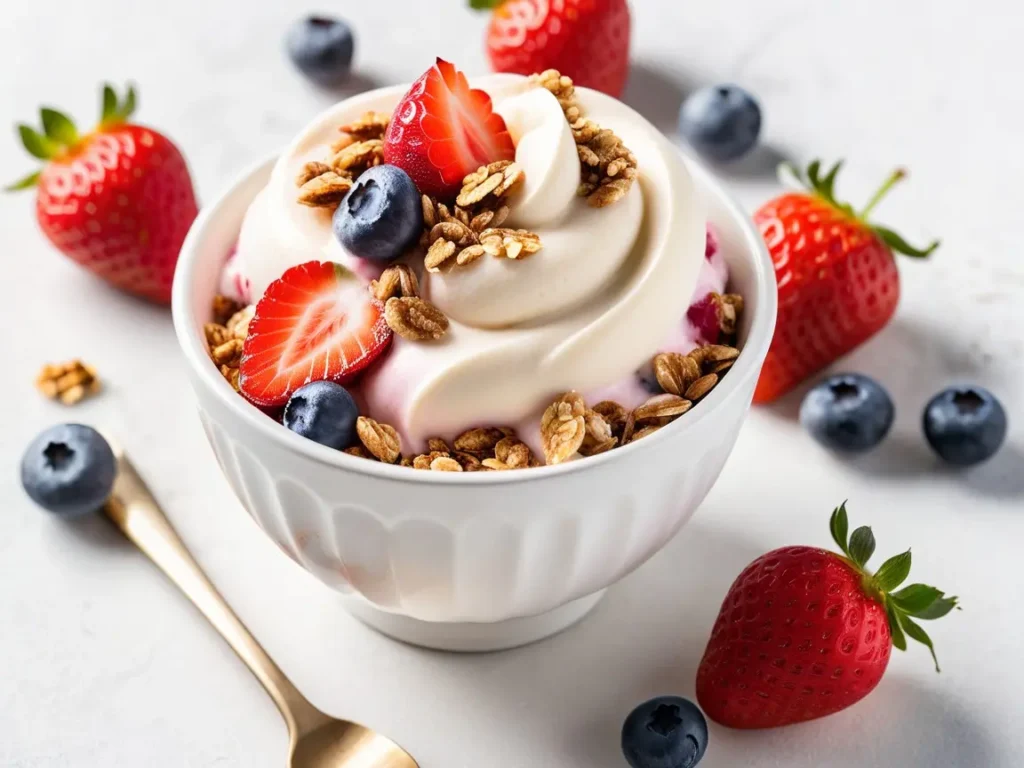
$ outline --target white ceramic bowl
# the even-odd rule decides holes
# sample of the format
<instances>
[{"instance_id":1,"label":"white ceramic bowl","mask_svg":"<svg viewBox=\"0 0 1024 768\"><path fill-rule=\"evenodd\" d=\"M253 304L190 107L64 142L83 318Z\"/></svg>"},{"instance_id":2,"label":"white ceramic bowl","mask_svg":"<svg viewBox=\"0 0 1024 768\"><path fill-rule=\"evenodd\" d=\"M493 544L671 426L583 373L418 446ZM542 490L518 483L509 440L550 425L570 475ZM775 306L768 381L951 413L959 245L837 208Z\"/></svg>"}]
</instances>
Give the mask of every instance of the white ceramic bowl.
<instances>
[{"instance_id":1,"label":"white ceramic bowl","mask_svg":"<svg viewBox=\"0 0 1024 768\"><path fill-rule=\"evenodd\" d=\"M227 480L250 515L289 556L329 586L349 596L348 607L359 618L388 635L417 644L452 650L491 650L519 645L558 632L583 617L599 600L604 590L656 554L694 513L718 477L745 418L774 327L777 299L773 269L759 233L706 169L690 159L687 164L706 203L730 267L732 287L746 298L741 331L742 353L733 369L702 403L685 416L645 440L579 462L522 471L462 474L421 472L355 458L297 436L252 407L234 392L208 357L202 331L224 259L236 238L247 206L268 179L273 159L248 171L198 217L183 247L174 284L173 308L176 331L188 364L203 426Z\"/></svg>"}]
</instances>

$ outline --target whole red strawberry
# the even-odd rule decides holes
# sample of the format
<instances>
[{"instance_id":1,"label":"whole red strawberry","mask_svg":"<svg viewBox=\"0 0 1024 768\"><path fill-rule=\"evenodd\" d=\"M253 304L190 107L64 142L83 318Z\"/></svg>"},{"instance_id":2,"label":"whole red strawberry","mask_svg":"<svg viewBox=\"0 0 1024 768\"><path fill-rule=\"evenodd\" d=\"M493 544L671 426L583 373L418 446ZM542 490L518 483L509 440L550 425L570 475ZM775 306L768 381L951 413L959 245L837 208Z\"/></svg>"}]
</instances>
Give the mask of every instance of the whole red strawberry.
<instances>
[{"instance_id":1,"label":"whole red strawberry","mask_svg":"<svg viewBox=\"0 0 1024 768\"><path fill-rule=\"evenodd\" d=\"M383 152L387 163L398 166L410 176L421 193L445 200L453 199L461 189L464 177L482 166L497 161L515 159L515 147L503 118L493 110L491 97L483 90L471 88L465 75L450 63L438 57L435 64L414 83L395 109L384 138Z\"/></svg>"},{"instance_id":2,"label":"whole red strawberry","mask_svg":"<svg viewBox=\"0 0 1024 768\"><path fill-rule=\"evenodd\" d=\"M181 245L198 210L189 172L181 153L171 141L154 130L127 122L136 107L136 93L130 86L122 102L108 84L103 89L102 116L98 127L82 136L66 115L49 108L41 109L42 133L25 124L17 126L24 146L34 157L48 162L45 167L11 186L9 190L37 187L36 216L43 233L62 253L121 290L161 303L169 303L173 275Z\"/></svg>"},{"instance_id":3,"label":"whole red strawberry","mask_svg":"<svg viewBox=\"0 0 1024 768\"><path fill-rule=\"evenodd\" d=\"M628 77L631 21L627 0L470 0L473 8L495 8L487 33L486 48L493 68L497 71L527 75L554 68L572 78L576 85L593 88L615 96L621 95Z\"/></svg>"},{"instance_id":4,"label":"whole red strawberry","mask_svg":"<svg viewBox=\"0 0 1024 768\"><path fill-rule=\"evenodd\" d=\"M868 223L868 215L891 187L906 175L901 169L893 173L860 213L835 199L834 183L842 163L837 163L821 178L819 161L810 164L806 179L794 169L790 169L809 191L785 194L766 203L753 215L773 258L778 286L779 309L775 334L760 375L753 401L769 402L785 394L797 384L863 343L886 325L895 312L900 292L899 277L892 251L915 257L926 257L939 246L937 240L922 251L911 246L892 230Z\"/></svg>"},{"instance_id":5,"label":"whole red strawberry","mask_svg":"<svg viewBox=\"0 0 1024 768\"><path fill-rule=\"evenodd\" d=\"M696 695L706 715L725 726L747 729L776 727L830 715L856 703L874 689L886 670L892 646L905 651L907 636L928 646L939 670L930 636L912 619L938 619L956 607L957 599L924 584L913 584L893 592L909 575L911 560L910 550L885 561L873 575L865 567L876 546L870 527L857 528L847 540L848 521L845 503L833 512L830 523L832 535L843 554L802 546L786 547L765 554L747 566L728 591L697 672Z\"/></svg>"}]
</instances>

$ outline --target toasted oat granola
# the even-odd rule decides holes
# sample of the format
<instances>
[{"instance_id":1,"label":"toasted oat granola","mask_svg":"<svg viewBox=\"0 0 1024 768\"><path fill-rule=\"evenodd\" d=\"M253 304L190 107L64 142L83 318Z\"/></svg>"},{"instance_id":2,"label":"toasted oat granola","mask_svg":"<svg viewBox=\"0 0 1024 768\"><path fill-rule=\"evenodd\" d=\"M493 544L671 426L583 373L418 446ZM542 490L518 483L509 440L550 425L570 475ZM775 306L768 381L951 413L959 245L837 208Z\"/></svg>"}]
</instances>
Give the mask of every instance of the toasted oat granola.
<instances>
[{"instance_id":1,"label":"toasted oat granola","mask_svg":"<svg viewBox=\"0 0 1024 768\"><path fill-rule=\"evenodd\" d=\"M548 464L558 464L572 458L580 448L586 435L586 407L582 396L573 390L558 397L544 412L541 422L541 435L544 453Z\"/></svg>"},{"instance_id":2,"label":"toasted oat granola","mask_svg":"<svg viewBox=\"0 0 1024 768\"><path fill-rule=\"evenodd\" d=\"M556 70L551 69L542 73L533 75L531 79L551 92L558 100L571 127L580 161L581 177L578 193L581 197L587 197L590 205L598 208L608 206L622 199L630 189L637 175L637 158L610 129L604 129L582 116L581 107L576 99L573 81Z\"/></svg>"},{"instance_id":3,"label":"toasted oat granola","mask_svg":"<svg viewBox=\"0 0 1024 768\"><path fill-rule=\"evenodd\" d=\"M355 140L362 141L383 138L390 122L390 115L373 111L367 111L358 120L340 127L341 132L350 136Z\"/></svg>"},{"instance_id":4,"label":"toasted oat granola","mask_svg":"<svg viewBox=\"0 0 1024 768\"><path fill-rule=\"evenodd\" d=\"M77 404L88 396L98 393L103 388L93 366L84 363L80 360L75 359L65 363L43 365L36 379L36 387L46 397L57 400L68 406Z\"/></svg>"},{"instance_id":5,"label":"toasted oat granola","mask_svg":"<svg viewBox=\"0 0 1024 768\"><path fill-rule=\"evenodd\" d=\"M541 249L540 237L528 231L500 228L510 213L506 198L522 185L523 177L522 167L511 161L499 161L482 167L464 179L463 187L452 208L427 196L422 197L425 232L420 244L428 249L424 258L425 269L432 273L472 264L485 254L515 259L535 253Z\"/></svg>"},{"instance_id":6,"label":"toasted oat granola","mask_svg":"<svg viewBox=\"0 0 1024 768\"><path fill-rule=\"evenodd\" d=\"M397 431L389 425L380 423L370 418L361 416L357 419L356 426L357 435L367 451L383 463L393 464L401 458L401 442Z\"/></svg>"},{"instance_id":7,"label":"toasted oat granola","mask_svg":"<svg viewBox=\"0 0 1024 768\"><path fill-rule=\"evenodd\" d=\"M447 332L449 325L448 319L440 309L423 299L416 297L393 297L388 299L385 305L385 321L394 332L406 339L413 341L427 341L440 339Z\"/></svg>"},{"instance_id":8,"label":"toasted oat granola","mask_svg":"<svg viewBox=\"0 0 1024 768\"><path fill-rule=\"evenodd\" d=\"M300 186L297 200L300 204L310 207L336 208L354 184L352 180L348 175L341 175L331 169L321 174L313 177Z\"/></svg>"},{"instance_id":9,"label":"toasted oat granola","mask_svg":"<svg viewBox=\"0 0 1024 768\"><path fill-rule=\"evenodd\" d=\"M204 325L204 333L209 353L211 358L223 376L235 390L239 391L239 369L245 340L249 325L255 312L255 305L243 306L226 297L217 295L213 300L213 315L216 321ZM226 312L231 313L225 317Z\"/></svg>"},{"instance_id":10,"label":"toasted oat granola","mask_svg":"<svg viewBox=\"0 0 1024 768\"><path fill-rule=\"evenodd\" d=\"M378 300L384 302L393 297L405 297L414 298L419 296L419 284L415 272L405 264L397 264L387 267L379 278L370 282L370 292Z\"/></svg>"},{"instance_id":11,"label":"toasted oat granola","mask_svg":"<svg viewBox=\"0 0 1024 768\"><path fill-rule=\"evenodd\" d=\"M368 169L384 163L383 141L379 139L371 139L364 141L360 141L343 148L326 162L335 172L346 175L353 179L357 179L359 175Z\"/></svg>"}]
</instances>

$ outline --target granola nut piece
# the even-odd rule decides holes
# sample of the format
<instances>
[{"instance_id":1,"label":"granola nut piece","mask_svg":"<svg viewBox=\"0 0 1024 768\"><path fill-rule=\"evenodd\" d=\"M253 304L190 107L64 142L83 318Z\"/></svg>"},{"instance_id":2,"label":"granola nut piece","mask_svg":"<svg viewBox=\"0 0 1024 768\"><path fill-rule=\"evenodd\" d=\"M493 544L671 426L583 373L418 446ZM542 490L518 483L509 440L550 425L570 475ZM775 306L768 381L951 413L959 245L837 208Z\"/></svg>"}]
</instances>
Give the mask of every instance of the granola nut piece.
<instances>
[{"instance_id":1,"label":"granola nut piece","mask_svg":"<svg viewBox=\"0 0 1024 768\"><path fill-rule=\"evenodd\" d=\"M637 175L637 158L612 131L602 128L591 121L579 117L571 126L580 161L581 177L578 194L588 198L589 205L598 208L605 207L619 201L629 192Z\"/></svg>"},{"instance_id":2,"label":"granola nut piece","mask_svg":"<svg viewBox=\"0 0 1024 768\"><path fill-rule=\"evenodd\" d=\"M372 139L363 141L358 141L343 148L327 162L336 173L348 175L355 180L363 171L384 163L383 141L379 139Z\"/></svg>"},{"instance_id":3,"label":"granola nut piece","mask_svg":"<svg viewBox=\"0 0 1024 768\"><path fill-rule=\"evenodd\" d=\"M578 452L586 435L586 424L585 420L586 408L583 398L576 391L570 391L557 398L544 412L541 422L541 437L546 460L549 465L558 464L568 460Z\"/></svg>"},{"instance_id":4,"label":"granola nut piece","mask_svg":"<svg viewBox=\"0 0 1024 768\"><path fill-rule=\"evenodd\" d=\"M296 178L296 186L301 187L310 181L318 177L331 171L330 166L318 161L311 161L306 163L300 171Z\"/></svg>"},{"instance_id":5,"label":"granola nut piece","mask_svg":"<svg viewBox=\"0 0 1024 768\"><path fill-rule=\"evenodd\" d=\"M429 438L427 442L428 444L428 450L430 453L445 454L450 454L450 449L446 441L441 438Z\"/></svg>"},{"instance_id":6,"label":"granola nut piece","mask_svg":"<svg viewBox=\"0 0 1024 768\"><path fill-rule=\"evenodd\" d=\"M636 419L635 410L628 413L622 429L621 444L625 445L631 441L636 429Z\"/></svg>"},{"instance_id":7,"label":"granola nut piece","mask_svg":"<svg viewBox=\"0 0 1024 768\"><path fill-rule=\"evenodd\" d=\"M651 426L646 426L634 432L631 437L630 442L636 442L652 434L661 429L661 425L649 425Z\"/></svg>"},{"instance_id":8,"label":"granola nut piece","mask_svg":"<svg viewBox=\"0 0 1024 768\"><path fill-rule=\"evenodd\" d=\"M452 257L456 256L457 247L456 243L450 240L443 238L439 238L434 241L429 248L424 258L424 266L428 272L434 273L438 273L446 263L450 266L452 262ZM439 224L438 228L445 225Z\"/></svg>"},{"instance_id":9,"label":"granola nut piece","mask_svg":"<svg viewBox=\"0 0 1024 768\"><path fill-rule=\"evenodd\" d=\"M204 326L204 335L207 343L208 349L212 349L224 343L231 338L231 335L225 326L217 323L206 323Z\"/></svg>"},{"instance_id":10,"label":"granola nut piece","mask_svg":"<svg viewBox=\"0 0 1024 768\"><path fill-rule=\"evenodd\" d=\"M575 97L575 91L572 79L561 74L558 70L550 69L541 73L532 75L531 80L551 92L557 99L565 114L567 121L571 124L577 121L581 116L581 112Z\"/></svg>"},{"instance_id":11,"label":"granola nut piece","mask_svg":"<svg viewBox=\"0 0 1024 768\"><path fill-rule=\"evenodd\" d=\"M427 341L440 339L447 332L449 325L448 318L437 307L418 297L392 297L385 303L385 319L389 327L403 338L413 341Z\"/></svg>"},{"instance_id":12,"label":"granola nut piece","mask_svg":"<svg viewBox=\"0 0 1024 768\"><path fill-rule=\"evenodd\" d=\"M458 451L476 454L492 453L499 442L510 434L510 430L494 427L478 427L464 432L454 439L454 448Z\"/></svg>"},{"instance_id":13,"label":"granola nut piece","mask_svg":"<svg viewBox=\"0 0 1024 768\"><path fill-rule=\"evenodd\" d=\"M635 421L666 420L671 420L689 411L693 405L692 401L674 394L656 395L634 411Z\"/></svg>"},{"instance_id":14,"label":"granola nut piece","mask_svg":"<svg viewBox=\"0 0 1024 768\"><path fill-rule=\"evenodd\" d=\"M239 380L240 372L238 367L234 367L227 365L221 365L220 370L221 374L225 380L229 383L236 392L240 391L240 385Z\"/></svg>"},{"instance_id":15,"label":"granola nut piece","mask_svg":"<svg viewBox=\"0 0 1024 768\"><path fill-rule=\"evenodd\" d=\"M734 361L739 355L739 350L735 347L724 345L716 345L703 346L703 360L705 364Z\"/></svg>"},{"instance_id":16,"label":"granola nut piece","mask_svg":"<svg viewBox=\"0 0 1024 768\"><path fill-rule=\"evenodd\" d=\"M248 305L237 312L229 319L225 328L229 337L244 341L247 336L249 325L255 313L255 305Z\"/></svg>"},{"instance_id":17,"label":"granola nut piece","mask_svg":"<svg viewBox=\"0 0 1024 768\"><path fill-rule=\"evenodd\" d=\"M332 171L329 171L311 179L301 186L299 190L298 203L311 207L336 208L351 188L353 183L352 179Z\"/></svg>"},{"instance_id":18,"label":"granola nut piece","mask_svg":"<svg viewBox=\"0 0 1024 768\"><path fill-rule=\"evenodd\" d=\"M585 416L586 435L580 449L580 453L586 456L595 455L611 449L617 442L611 425L602 414L593 409L587 409Z\"/></svg>"},{"instance_id":19,"label":"granola nut piece","mask_svg":"<svg viewBox=\"0 0 1024 768\"><path fill-rule=\"evenodd\" d=\"M510 469L525 468L529 467L532 456L529 447L515 436L505 436L495 446L495 459Z\"/></svg>"},{"instance_id":20,"label":"granola nut piece","mask_svg":"<svg viewBox=\"0 0 1024 768\"><path fill-rule=\"evenodd\" d=\"M472 472L481 471L483 467L481 459L471 453L462 451L455 451L453 456L460 464L465 472Z\"/></svg>"},{"instance_id":21,"label":"granola nut piece","mask_svg":"<svg viewBox=\"0 0 1024 768\"><path fill-rule=\"evenodd\" d=\"M502 228L489 228L480 233L479 239L484 251L496 257L505 257L513 260L524 258L537 252L542 248L539 236L526 230Z\"/></svg>"},{"instance_id":22,"label":"granola nut piece","mask_svg":"<svg viewBox=\"0 0 1024 768\"><path fill-rule=\"evenodd\" d=\"M240 304L231 298L221 295L215 295L212 301L211 312L212 321L217 324L221 325L225 325L232 316L242 308Z\"/></svg>"},{"instance_id":23,"label":"granola nut piece","mask_svg":"<svg viewBox=\"0 0 1024 768\"><path fill-rule=\"evenodd\" d=\"M628 411L621 405L613 401L603 401L594 406L593 411L597 414L601 416L610 427L613 434L621 434L621 431L627 419Z\"/></svg>"},{"instance_id":24,"label":"granola nut piece","mask_svg":"<svg viewBox=\"0 0 1024 768\"><path fill-rule=\"evenodd\" d=\"M701 377L701 368L693 358L677 353L671 352L669 353L660 353L653 358L653 369L659 385L667 393L681 396L693 382Z\"/></svg>"},{"instance_id":25,"label":"granola nut piece","mask_svg":"<svg viewBox=\"0 0 1024 768\"><path fill-rule=\"evenodd\" d=\"M241 359L243 348L243 342L236 338L232 338L222 344L212 349L210 353L213 361L219 366L227 366L233 368L238 368Z\"/></svg>"},{"instance_id":26,"label":"granola nut piece","mask_svg":"<svg viewBox=\"0 0 1024 768\"><path fill-rule=\"evenodd\" d=\"M340 131L358 141L364 141L372 139L382 139L390 122L390 115L373 111L367 111L358 120L340 127Z\"/></svg>"},{"instance_id":27,"label":"granola nut piece","mask_svg":"<svg viewBox=\"0 0 1024 768\"><path fill-rule=\"evenodd\" d=\"M356 431L359 438L366 450L379 460L385 463L392 464L399 460L401 453L400 439L396 430L389 425L379 423L371 418L360 416L356 423Z\"/></svg>"},{"instance_id":28,"label":"granola nut piece","mask_svg":"<svg viewBox=\"0 0 1024 768\"><path fill-rule=\"evenodd\" d=\"M685 392L685 398L694 402L699 400L708 394L718 382L719 378L717 374L710 373L703 376L693 383Z\"/></svg>"},{"instance_id":29,"label":"granola nut piece","mask_svg":"<svg viewBox=\"0 0 1024 768\"><path fill-rule=\"evenodd\" d=\"M89 395L98 393L101 389L101 384L97 376L95 368L76 359L66 363L44 365L37 376L35 384L38 390L48 398L59 400L64 405L75 405Z\"/></svg>"},{"instance_id":30,"label":"granola nut piece","mask_svg":"<svg viewBox=\"0 0 1024 768\"><path fill-rule=\"evenodd\" d=\"M418 277L409 266L402 264L388 266L378 279L371 282L370 287L372 295L382 303L393 297L417 297L419 293Z\"/></svg>"},{"instance_id":31,"label":"granola nut piece","mask_svg":"<svg viewBox=\"0 0 1024 768\"><path fill-rule=\"evenodd\" d=\"M477 205L488 203L491 197L497 200L508 195L523 183L524 175L522 167L512 161L498 161L481 167L475 172L465 177L461 191L456 200L456 205L467 209Z\"/></svg>"},{"instance_id":32,"label":"granola nut piece","mask_svg":"<svg viewBox=\"0 0 1024 768\"><path fill-rule=\"evenodd\" d=\"M446 456L438 456L432 460L429 466L431 471L462 472L463 468L459 462L453 458Z\"/></svg>"}]
</instances>

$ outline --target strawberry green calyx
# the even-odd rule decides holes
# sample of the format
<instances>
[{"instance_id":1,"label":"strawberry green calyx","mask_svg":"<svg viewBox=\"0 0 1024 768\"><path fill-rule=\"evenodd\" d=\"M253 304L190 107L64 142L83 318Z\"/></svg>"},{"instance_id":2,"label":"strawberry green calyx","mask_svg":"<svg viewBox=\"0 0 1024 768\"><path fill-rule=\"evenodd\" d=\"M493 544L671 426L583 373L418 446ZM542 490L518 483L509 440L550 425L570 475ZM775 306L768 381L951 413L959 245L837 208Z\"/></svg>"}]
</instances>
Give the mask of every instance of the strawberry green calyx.
<instances>
[{"instance_id":1,"label":"strawberry green calyx","mask_svg":"<svg viewBox=\"0 0 1024 768\"><path fill-rule=\"evenodd\" d=\"M785 172L792 176L805 188L851 218L861 222L870 229L893 251L916 258L923 258L928 256L939 247L941 241L935 240L922 250L911 245L892 229L871 223L868 219L869 215L894 186L907 177L906 169L899 168L892 172L870 199L867 205L859 212L847 203L838 199L835 195L835 181L844 162L838 161L822 175L822 164L820 160L814 160L809 164L805 173L791 164L785 162L780 168L780 172Z\"/></svg>"},{"instance_id":2,"label":"strawberry green calyx","mask_svg":"<svg viewBox=\"0 0 1024 768\"><path fill-rule=\"evenodd\" d=\"M126 122L136 109L137 103L137 95L133 85L129 83L123 100L118 98L116 91L110 84L104 84L102 94L102 100L100 126L101 128Z\"/></svg>"},{"instance_id":3,"label":"strawberry green calyx","mask_svg":"<svg viewBox=\"0 0 1024 768\"><path fill-rule=\"evenodd\" d=\"M932 642L926 631L913 619L932 620L943 617L955 608L960 611L957 596L947 596L935 587L922 584L912 584L895 591L909 576L911 565L911 550L887 559L874 574L865 568L875 549L875 540L871 529L866 526L859 527L848 536L849 524L845 502L833 511L830 520L830 530L833 539L851 565L861 573L864 591L885 607L893 645L901 651L907 649L907 636L929 648L938 673L940 669Z\"/></svg>"},{"instance_id":4,"label":"strawberry green calyx","mask_svg":"<svg viewBox=\"0 0 1024 768\"><path fill-rule=\"evenodd\" d=\"M487 10L496 8L502 4L505 0L469 0L469 7L475 10Z\"/></svg>"},{"instance_id":5,"label":"strawberry green calyx","mask_svg":"<svg viewBox=\"0 0 1024 768\"><path fill-rule=\"evenodd\" d=\"M81 135L72 119L56 109L44 107L40 111L41 130L26 124L19 124L17 128L22 145L31 156L43 161L55 160L73 153L88 139L89 135ZM127 121L136 108L136 91L130 84L123 99L119 99L112 85L103 84L101 118L96 130L101 131ZM35 171L6 187L4 191L16 191L35 187L41 171Z\"/></svg>"}]
</instances>

